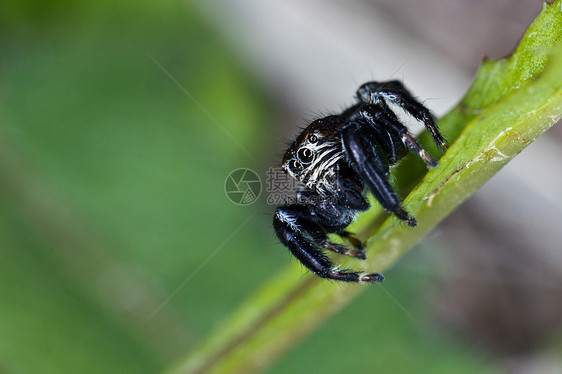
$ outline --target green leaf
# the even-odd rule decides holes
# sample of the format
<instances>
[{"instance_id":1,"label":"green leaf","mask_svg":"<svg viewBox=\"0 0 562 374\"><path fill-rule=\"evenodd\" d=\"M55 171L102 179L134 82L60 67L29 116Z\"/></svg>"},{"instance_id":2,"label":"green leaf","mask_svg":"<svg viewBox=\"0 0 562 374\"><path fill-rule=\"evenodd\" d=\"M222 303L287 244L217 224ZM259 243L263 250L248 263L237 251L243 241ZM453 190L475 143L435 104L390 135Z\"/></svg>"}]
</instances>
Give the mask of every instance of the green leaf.
<instances>
[{"instance_id":1,"label":"green leaf","mask_svg":"<svg viewBox=\"0 0 562 374\"><path fill-rule=\"evenodd\" d=\"M516 51L510 57L497 61L484 61L468 92L458 105L438 122L447 139L455 139L437 167L424 174L424 170L416 160L409 158L395 170L395 175L401 186L416 185L404 201L407 208L418 220L418 227L411 229L392 216L380 224L385 216L377 206L359 218L352 230L368 235L368 259L363 263L366 269L380 271L388 269L418 241L516 155L562 117L562 0L557 0L550 4L545 3L541 12L524 35ZM310 274L303 276L301 266L295 262L264 284L233 313L230 318L199 346L166 372L171 373L211 373L254 372L269 365L286 350L296 344L368 286L328 282ZM347 260L342 266L357 266L357 261Z\"/></svg>"}]
</instances>

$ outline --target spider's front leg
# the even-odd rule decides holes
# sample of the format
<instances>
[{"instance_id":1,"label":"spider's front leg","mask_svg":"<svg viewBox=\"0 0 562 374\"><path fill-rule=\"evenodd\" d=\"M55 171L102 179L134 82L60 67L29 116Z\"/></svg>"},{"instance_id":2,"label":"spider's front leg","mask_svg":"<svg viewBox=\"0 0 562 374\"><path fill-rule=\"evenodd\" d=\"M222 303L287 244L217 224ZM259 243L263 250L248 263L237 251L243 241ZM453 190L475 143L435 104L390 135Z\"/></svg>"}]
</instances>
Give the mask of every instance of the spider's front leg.
<instances>
[{"instance_id":1,"label":"spider's front leg","mask_svg":"<svg viewBox=\"0 0 562 374\"><path fill-rule=\"evenodd\" d=\"M384 278L380 273L363 273L334 269L333 264L322 251L318 241L323 243L324 248L328 249L326 238L327 231L318 221L318 216L312 213L307 206L293 204L280 207L276 210L274 218L274 228L280 240L303 265L320 277L341 281L361 283L370 282L381 282Z\"/></svg>"},{"instance_id":2,"label":"spider's front leg","mask_svg":"<svg viewBox=\"0 0 562 374\"><path fill-rule=\"evenodd\" d=\"M392 132L401 139L403 143L412 151L416 153L426 164L430 168L436 167L438 164L436 160L417 142L413 135L409 133L408 129L402 124L394 113L383 104L368 104L359 110L359 114L372 126L375 127L381 124L389 131Z\"/></svg>"},{"instance_id":3,"label":"spider's front leg","mask_svg":"<svg viewBox=\"0 0 562 374\"><path fill-rule=\"evenodd\" d=\"M399 80L393 80L384 82L368 82L360 86L357 92L357 96L360 101L367 104L380 104L386 107L386 101L393 103L401 107L407 112L411 114L415 119L423 123L438 145L443 151L447 151L447 145L445 140L439 132L433 116L429 110L411 94L409 90Z\"/></svg>"},{"instance_id":4,"label":"spider's front leg","mask_svg":"<svg viewBox=\"0 0 562 374\"><path fill-rule=\"evenodd\" d=\"M401 206L401 202L389 182L389 168L388 161L380 146L374 140L366 141L361 130L359 123L351 122L342 130L342 144L348 160L351 166L361 177L366 183L369 189L384 208L405 222L410 226L416 226L416 219L408 214Z\"/></svg>"}]
</instances>

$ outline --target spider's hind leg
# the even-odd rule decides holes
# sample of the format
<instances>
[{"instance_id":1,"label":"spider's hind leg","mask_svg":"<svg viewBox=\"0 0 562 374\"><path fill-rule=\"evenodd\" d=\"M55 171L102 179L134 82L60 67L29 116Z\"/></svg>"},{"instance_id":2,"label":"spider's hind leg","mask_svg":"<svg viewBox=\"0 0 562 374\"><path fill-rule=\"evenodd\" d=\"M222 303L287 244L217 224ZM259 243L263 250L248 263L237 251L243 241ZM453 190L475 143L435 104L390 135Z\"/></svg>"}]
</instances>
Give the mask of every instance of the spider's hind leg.
<instances>
[{"instance_id":1,"label":"spider's hind leg","mask_svg":"<svg viewBox=\"0 0 562 374\"><path fill-rule=\"evenodd\" d=\"M437 144L443 151L447 151L447 145L445 140L439 132L433 116L429 110L421 102L417 100L401 82L397 80L382 82L368 82L360 86L357 92L357 96L360 101L366 104L377 104L386 101L396 104L412 115L417 120L423 123L428 131L434 139Z\"/></svg>"}]
</instances>

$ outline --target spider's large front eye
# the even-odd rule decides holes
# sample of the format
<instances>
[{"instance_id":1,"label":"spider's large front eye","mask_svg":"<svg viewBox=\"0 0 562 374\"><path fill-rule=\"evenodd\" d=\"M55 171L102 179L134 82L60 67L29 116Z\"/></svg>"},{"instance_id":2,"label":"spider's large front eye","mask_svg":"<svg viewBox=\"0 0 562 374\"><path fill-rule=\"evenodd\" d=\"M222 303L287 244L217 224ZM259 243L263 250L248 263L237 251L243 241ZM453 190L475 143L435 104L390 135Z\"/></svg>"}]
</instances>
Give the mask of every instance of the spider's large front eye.
<instances>
[{"instance_id":1,"label":"spider's large front eye","mask_svg":"<svg viewBox=\"0 0 562 374\"><path fill-rule=\"evenodd\" d=\"M294 174L297 174L301 172L302 170L302 166L294 159L290 161L288 165L289 171L290 171Z\"/></svg>"},{"instance_id":2,"label":"spider's large front eye","mask_svg":"<svg viewBox=\"0 0 562 374\"><path fill-rule=\"evenodd\" d=\"M298 150L297 156L301 162L305 163L309 163L313 161L314 157L314 155L313 151L309 148L302 148Z\"/></svg>"}]
</instances>

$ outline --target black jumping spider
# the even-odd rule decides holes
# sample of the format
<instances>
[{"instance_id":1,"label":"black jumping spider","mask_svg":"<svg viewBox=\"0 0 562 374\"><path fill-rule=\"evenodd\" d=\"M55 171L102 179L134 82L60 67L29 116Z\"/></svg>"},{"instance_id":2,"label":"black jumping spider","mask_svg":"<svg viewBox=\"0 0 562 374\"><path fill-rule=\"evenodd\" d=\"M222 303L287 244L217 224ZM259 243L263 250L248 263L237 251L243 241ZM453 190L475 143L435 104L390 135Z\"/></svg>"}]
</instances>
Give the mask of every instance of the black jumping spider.
<instances>
[{"instance_id":1,"label":"black jumping spider","mask_svg":"<svg viewBox=\"0 0 562 374\"><path fill-rule=\"evenodd\" d=\"M438 163L415 140L388 105L389 102L400 107L424 124L427 130L442 149L446 150L445 139L440 135L430 111L410 94L401 82L397 81L369 82L359 87L356 94L358 102L338 115L331 115L312 122L295 140L285 154L282 165L284 171L303 184L297 192L296 203L277 207L274 218L274 228L280 240L302 264L320 277L349 282L381 282L384 278L380 273L364 273L336 269L322 250L328 250L360 259L366 258L361 241L345 230L359 211L366 211L370 206L364 196L367 188L385 209L411 226L416 226L416 219L408 214L401 206L401 202L389 182L389 167L394 164L411 150L424 160L428 167L435 167ZM328 241L328 235L334 233L345 239L352 248Z\"/></svg>"}]
</instances>

